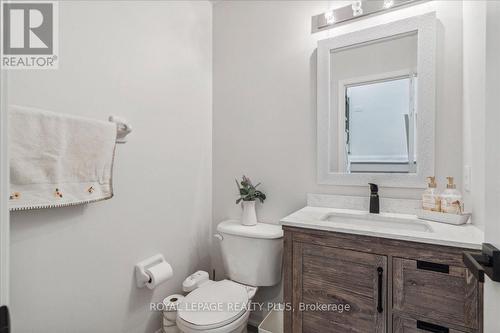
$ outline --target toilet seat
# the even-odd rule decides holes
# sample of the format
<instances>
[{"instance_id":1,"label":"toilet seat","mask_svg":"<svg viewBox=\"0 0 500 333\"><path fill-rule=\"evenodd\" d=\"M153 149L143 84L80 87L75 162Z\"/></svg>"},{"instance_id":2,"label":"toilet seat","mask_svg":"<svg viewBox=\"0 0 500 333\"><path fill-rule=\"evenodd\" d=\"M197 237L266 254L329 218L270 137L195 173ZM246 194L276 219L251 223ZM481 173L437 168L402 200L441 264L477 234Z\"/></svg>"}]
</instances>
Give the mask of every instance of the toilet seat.
<instances>
[{"instance_id":1,"label":"toilet seat","mask_svg":"<svg viewBox=\"0 0 500 333\"><path fill-rule=\"evenodd\" d=\"M224 280L215 282L208 283L188 294L179 306L178 315L178 324L194 331L202 331L204 332L227 326L238 326L233 324L239 324L240 319L246 320L249 314L249 306L250 302L249 295L249 289L241 284L228 280Z\"/></svg>"}]
</instances>

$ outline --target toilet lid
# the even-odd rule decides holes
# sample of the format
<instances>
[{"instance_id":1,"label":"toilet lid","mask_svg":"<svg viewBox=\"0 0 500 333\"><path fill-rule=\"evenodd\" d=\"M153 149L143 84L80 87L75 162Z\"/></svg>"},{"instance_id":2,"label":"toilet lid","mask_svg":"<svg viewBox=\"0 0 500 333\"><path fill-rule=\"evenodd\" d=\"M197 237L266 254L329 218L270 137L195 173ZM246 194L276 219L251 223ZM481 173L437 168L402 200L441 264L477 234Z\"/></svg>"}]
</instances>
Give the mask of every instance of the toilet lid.
<instances>
[{"instance_id":1,"label":"toilet lid","mask_svg":"<svg viewBox=\"0 0 500 333\"><path fill-rule=\"evenodd\" d=\"M210 326L217 325L222 326L235 320L241 316L248 308L248 292L244 286L229 280L221 280L196 289L186 296L179 306L178 315L182 320L197 326Z\"/></svg>"},{"instance_id":2,"label":"toilet lid","mask_svg":"<svg viewBox=\"0 0 500 333\"><path fill-rule=\"evenodd\" d=\"M220 233L232 235L249 238L266 239L278 239L283 238L283 231L281 225L264 223L257 223L256 225L250 226L242 225L239 220L228 220L222 222L218 224L217 229Z\"/></svg>"}]
</instances>

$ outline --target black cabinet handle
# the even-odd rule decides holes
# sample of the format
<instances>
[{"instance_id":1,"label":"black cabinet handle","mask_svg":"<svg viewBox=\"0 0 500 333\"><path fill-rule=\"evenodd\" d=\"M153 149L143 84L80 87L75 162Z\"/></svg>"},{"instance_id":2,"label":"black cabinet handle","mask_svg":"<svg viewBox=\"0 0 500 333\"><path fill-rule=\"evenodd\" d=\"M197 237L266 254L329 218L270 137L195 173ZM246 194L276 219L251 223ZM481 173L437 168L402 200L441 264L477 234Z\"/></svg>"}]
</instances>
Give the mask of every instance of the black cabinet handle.
<instances>
[{"instance_id":1,"label":"black cabinet handle","mask_svg":"<svg viewBox=\"0 0 500 333\"><path fill-rule=\"evenodd\" d=\"M380 313L384 312L383 311L383 299L382 301L383 294L382 296L383 290L383 269L382 267L378 267L377 269L378 277L378 296L377 311Z\"/></svg>"},{"instance_id":2,"label":"black cabinet handle","mask_svg":"<svg viewBox=\"0 0 500 333\"><path fill-rule=\"evenodd\" d=\"M0 333L10 333L10 318L9 311L7 306L1 306L0 309Z\"/></svg>"},{"instance_id":3,"label":"black cabinet handle","mask_svg":"<svg viewBox=\"0 0 500 333\"><path fill-rule=\"evenodd\" d=\"M434 263L432 262L422 261L418 260L420 261L417 261L417 268L419 269L437 272L449 274L449 265Z\"/></svg>"},{"instance_id":4,"label":"black cabinet handle","mask_svg":"<svg viewBox=\"0 0 500 333\"><path fill-rule=\"evenodd\" d=\"M417 321L417 327L418 329L430 332L437 333L449 333L449 328L442 326L437 325L421 321Z\"/></svg>"}]
</instances>

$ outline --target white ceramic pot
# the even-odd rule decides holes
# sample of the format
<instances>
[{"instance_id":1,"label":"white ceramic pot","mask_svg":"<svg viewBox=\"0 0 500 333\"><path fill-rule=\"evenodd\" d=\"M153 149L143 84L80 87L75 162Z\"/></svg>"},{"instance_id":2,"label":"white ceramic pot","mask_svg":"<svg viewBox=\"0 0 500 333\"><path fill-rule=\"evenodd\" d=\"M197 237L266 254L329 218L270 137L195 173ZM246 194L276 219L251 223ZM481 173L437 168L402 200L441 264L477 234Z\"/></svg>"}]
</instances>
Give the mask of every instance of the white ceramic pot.
<instances>
[{"instance_id":1,"label":"white ceramic pot","mask_svg":"<svg viewBox=\"0 0 500 333\"><path fill-rule=\"evenodd\" d=\"M241 224L243 225L252 226L257 224L256 208L255 207L256 201L242 201L242 210L243 208L241 219Z\"/></svg>"}]
</instances>

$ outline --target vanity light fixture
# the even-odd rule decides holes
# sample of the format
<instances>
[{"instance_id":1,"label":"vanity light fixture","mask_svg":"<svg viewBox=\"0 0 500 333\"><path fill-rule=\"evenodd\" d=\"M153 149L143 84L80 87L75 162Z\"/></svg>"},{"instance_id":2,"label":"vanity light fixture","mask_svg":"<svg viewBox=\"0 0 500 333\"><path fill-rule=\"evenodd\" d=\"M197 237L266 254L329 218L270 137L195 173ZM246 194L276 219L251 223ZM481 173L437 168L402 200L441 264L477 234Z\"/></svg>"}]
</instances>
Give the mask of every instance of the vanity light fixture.
<instances>
[{"instance_id":1,"label":"vanity light fixture","mask_svg":"<svg viewBox=\"0 0 500 333\"><path fill-rule=\"evenodd\" d=\"M312 32L314 33L322 30L329 29L339 24L353 19L357 19L368 15L386 11L401 6L419 3L429 0L358 0L350 2L352 3L346 6L337 8L324 13L312 17Z\"/></svg>"}]
</instances>

